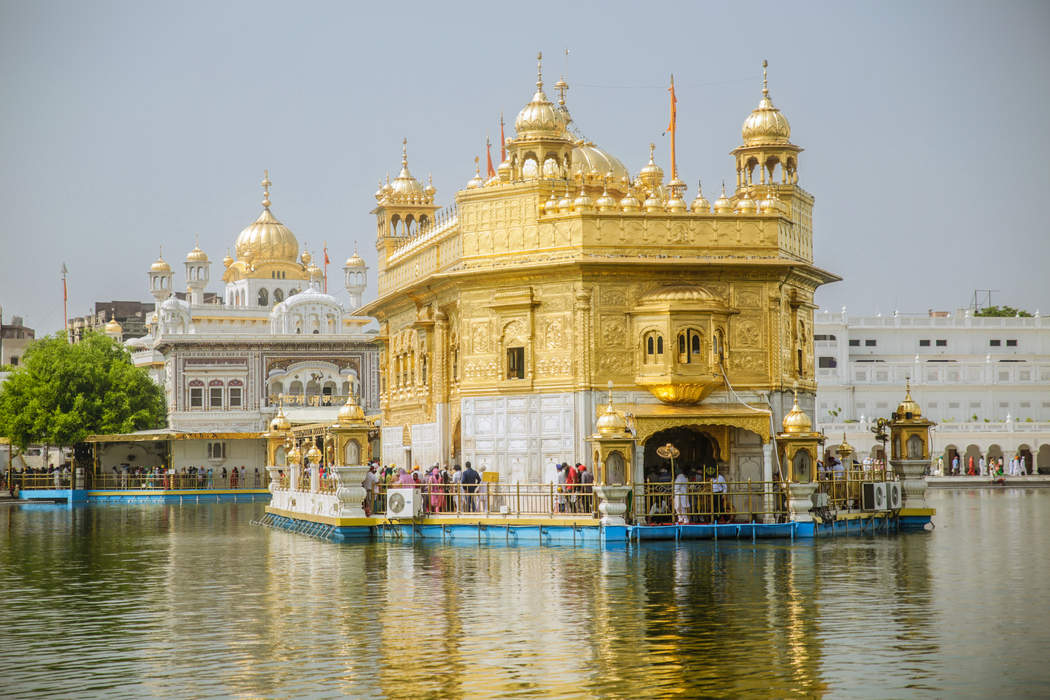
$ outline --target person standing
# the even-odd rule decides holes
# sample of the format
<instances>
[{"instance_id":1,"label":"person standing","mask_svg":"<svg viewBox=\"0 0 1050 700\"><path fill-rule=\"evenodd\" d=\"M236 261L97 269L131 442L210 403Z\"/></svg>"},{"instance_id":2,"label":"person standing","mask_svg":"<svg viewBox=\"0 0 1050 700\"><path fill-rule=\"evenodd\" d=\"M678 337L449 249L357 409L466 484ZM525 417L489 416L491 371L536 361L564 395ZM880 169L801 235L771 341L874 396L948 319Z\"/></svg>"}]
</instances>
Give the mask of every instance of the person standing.
<instances>
[{"instance_id":1,"label":"person standing","mask_svg":"<svg viewBox=\"0 0 1050 700\"><path fill-rule=\"evenodd\" d=\"M377 479L375 463L369 465L368 471L366 473L362 482L362 486L365 490L364 509L365 515L370 517L372 515L374 503L374 490Z\"/></svg>"},{"instance_id":2,"label":"person standing","mask_svg":"<svg viewBox=\"0 0 1050 700\"><path fill-rule=\"evenodd\" d=\"M673 488L673 494L674 512L676 516L676 521L680 524L687 524L689 520L688 514L690 510L689 480L684 470L680 470L675 478Z\"/></svg>"},{"instance_id":3,"label":"person standing","mask_svg":"<svg viewBox=\"0 0 1050 700\"><path fill-rule=\"evenodd\" d=\"M727 482L720 470L712 480L713 503L716 520L723 520L726 512L725 501L727 490Z\"/></svg>"},{"instance_id":4,"label":"person standing","mask_svg":"<svg viewBox=\"0 0 1050 700\"><path fill-rule=\"evenodd\" d=\"M477 485L480 481L480 476L477 471L473 469L470 461L467 461L463 472L462 481L465 494L465 504L467 512L473 512L475 508L474 494L477 489Z\"/></svg>"},{"instance_id":5,"label":"person standing","mask_svg":"<svg viewBox=\"0 0 1050 700\"><path fill-rule=\"evenodd\" d=\"M578 473L579 488L581 497L580 502L581 512L585 513L589 513L593 512L591 499L592 487L594 479L593 474L584 465L580 463Z\"/></svg>"},{"instance_id":6,"label":"person standing","mask_svg":"<svg viewBox=\"0 0 1050 700\"><path fill-rule=\"evenodd\" d=\"M981 476L985 476L987 472L987 467L985 457L981 456L978 463L979 475Z\"/></svg>"}]
</instances>

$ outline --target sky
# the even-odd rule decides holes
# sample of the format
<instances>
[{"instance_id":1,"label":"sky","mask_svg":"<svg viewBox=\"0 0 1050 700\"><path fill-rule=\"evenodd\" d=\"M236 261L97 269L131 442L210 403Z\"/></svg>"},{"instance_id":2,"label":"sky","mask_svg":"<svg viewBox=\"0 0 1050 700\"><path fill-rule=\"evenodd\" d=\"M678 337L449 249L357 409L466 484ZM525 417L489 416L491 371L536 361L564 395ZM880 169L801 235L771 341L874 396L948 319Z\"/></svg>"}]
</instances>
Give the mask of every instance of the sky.
<instances>
[{"instance_id":1,"label":"sky","mask_svg":"<svg viewBox=\"0 0 1050 700\"><path fill-rule=\"evenodd\" d=\"M699 178L712 201L722 181L736 181L730 150L741 143L740 127L761 96L761 61L768 58L770 96L792 124L792 141L801 147L800 184L814 196L815 263L845 278L817 292L820 306L859 315L961 308L972 302L974 289L993 289L992 302L1050 313L1050 236L1045 206L1050 195L1050 40L1050 2L953 2L545 3L158 2L0 2L0 300L5 323L18 314L41 335L62 328L61 265L69 266L69 316L88 314L97 300L149 300L146 274L161 245L183 287L182 261L197 239L213 261L211 292L220 290L223 254L260 212L262 170L270 169L272 212L317 255L326 240L332 261L340 263L358 247L371 268L368 299L375 294L374 193L379 179L398 174L402 138L408 138L410 170L422 180L432 172L439 204L447 205L472 176L474 156L484 157L485 137L497 140L500 112L509 124L533 95L537 50L544 51L548 95L561 74L570 85L567 103L582 134L638 172L653 140L659 164L669 170L667 78L674 73L678 100L678 164L691 201ZM342 300L341 271L329 268Z\"/></svg>"}]
</instances>

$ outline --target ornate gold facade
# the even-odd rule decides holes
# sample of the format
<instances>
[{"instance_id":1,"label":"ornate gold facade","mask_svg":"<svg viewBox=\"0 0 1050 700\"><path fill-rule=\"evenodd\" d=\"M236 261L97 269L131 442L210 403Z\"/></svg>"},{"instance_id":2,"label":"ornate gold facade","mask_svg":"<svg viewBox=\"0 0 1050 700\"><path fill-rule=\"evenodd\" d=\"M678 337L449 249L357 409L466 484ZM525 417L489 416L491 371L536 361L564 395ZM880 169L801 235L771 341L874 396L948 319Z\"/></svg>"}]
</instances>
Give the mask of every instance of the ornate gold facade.
<instances>
[{"instance_id":1,"label":"ornate gold facade","mask_svg":"<svg viewBox=\"0 0 1050 700\"><path fill-rule=\"evenodd\" d=\"M688 205L676 172L668 182L653 156L633 180L621 173L620 161L571 133L562 80L558 105L547 100L540 75L535 94L516 120L517 136L506 141L506 157L487 181L476 174L447 211L436 210L433 188L403 182L404 195L382 186L376 194L379 298L362 309L381 323L381 400L385 429L433 424L437 429L438 461L471 454L484 430L463 428L464 413L499 399L510 413L516 397L588 396L574 404L572 460L588 461L584 440L593 432L596 400L591 395L611 382L633 422L640 443L652 433L647 426L706 425L749 429L768 442L771 432L768 396L795 388L811 398L815 390L812 335L813 295L818 286L839 278L812 265L812 198L798 183L798 147L789 142L790 129L764 89L761 103L745 124L743 145L734 150L738 188L712 205L700 194ZM515 430L509 417L502 429L511 441ZM543 441L548 420L543 413L538 437ZM493 424L489 431L498 443L501 428Z\"/></svg>"}]
</instances>

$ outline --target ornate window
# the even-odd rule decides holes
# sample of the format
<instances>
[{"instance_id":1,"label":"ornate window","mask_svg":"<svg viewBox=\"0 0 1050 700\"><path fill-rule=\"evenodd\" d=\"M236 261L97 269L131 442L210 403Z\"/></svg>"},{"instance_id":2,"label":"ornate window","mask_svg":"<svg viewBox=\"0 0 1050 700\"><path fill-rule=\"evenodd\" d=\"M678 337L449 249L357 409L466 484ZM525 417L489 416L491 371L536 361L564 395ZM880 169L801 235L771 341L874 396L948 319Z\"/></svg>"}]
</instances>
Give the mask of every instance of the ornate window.
<instances>
[{"instance_id":1,"label":"ornate window","mask_svg":"<svg viewBox=\"0 0 1050 700\"><path fill-rule=\"evenodd\" d=\"M223 409L223 400L224 388L222 380L210 380L208 388L208 409Z\"/></svg>"},{"instance_id":2,"label":"ornate window","mask_svg":"<svg viewBox=\"0 0 1050 700\"><path fill-rule=\"evenodd\" d=\"M189 407L192 409L199 409L203 408L204 383L199 380L194 380L189 383Z\"/></svg>"},{"instance_id":3,"label":"ornate window","mask_svg":"<svg viewBox=\"0 0 1050 700\"><path fill-rule=\"evenodd\" d=\"M208 460L217 459L225 459L226 457L225 443L220 441L216 442L209 442L207 445Z\"/></svg>"},{"instance_id":4,"label":"ornate window","mask_svg":"<svg viewBox=\"0 0 1050 700\"><path fill-rule=\"evenodd\" d=\"M655 332L651 332L645 335L643 342L644 346L644 361L647 365L661 360L664 350L664 342L661 334Z\"/></svg>"},{"instance_id":5,"label":"ornate window","mask_svg":"<svg viewBox=\"0 0 1050 700\"><path fill-rule=\"evenodd\" d=\"M283 290L279 289L275 289L273 293L273 300L275 304L282 302L284 299L284 294Z\"/></svg>"},{"instance_id":6,"label":"ornate window","mask_svg":"<svg viewBox=\"0 0 1050 700\"><path fill-rule=\"evenodd\" d=\"M268 293L265 288L261 288L258 293L258 305L263 307L268 306Z\"/></svg>"},{"instance_id":7,"label":"ornate window","mask_svg":"<svg viewBox=\"0 0 1050 700\"><path fill-rule=\"evenodd\" d=\"M924 444L922 439L919 435L913 434L907 439L907 455L908 459L923 459Z\"/></svg>"},{"instance_id":8,"label":"ornate window","mask_svg":"<svg viewBox=\"0 0 1050 700\"><path fill-rule=\"evenodd\" d=\"M695 360L700 360L702 357L702 344L701 335L698 330L690 328L680 331L678 335L678 360L680 364L690 364Z\"/></svg>"},{"instance_id":9,"label":"ornate window","mask_svg":"<svg viewBox=\"0 0 1050 700\"><path fill-rule=\"evenodd\" d=\"M228 406L231 408L241 408L243 405L243 383L239 380L231 380L228 384Z\"/></svg>"},{"instance_id":10,"label":"ornate window","mask_svg":"<svg viewBox=\"0 0 1050 700\"><path fill-rule=\"evenodd\" d=\"M507 379L524 379L525 373L525 347L512 347L507 349Z\"/></svg>"}]
</instances>

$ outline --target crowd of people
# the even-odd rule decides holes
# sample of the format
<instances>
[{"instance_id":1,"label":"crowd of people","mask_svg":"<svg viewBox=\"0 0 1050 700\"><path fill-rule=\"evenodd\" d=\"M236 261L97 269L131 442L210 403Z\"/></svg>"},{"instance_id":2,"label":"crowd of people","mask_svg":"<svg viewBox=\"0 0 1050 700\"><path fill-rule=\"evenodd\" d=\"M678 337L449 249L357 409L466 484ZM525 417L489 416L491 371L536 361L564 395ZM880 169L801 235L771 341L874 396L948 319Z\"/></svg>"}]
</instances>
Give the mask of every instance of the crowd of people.
<instances>
[{"instance_id":1,"label":"crowd of people","mask_svg":"<svg viewBox=\"0 0 1050 700\"><path fill-rule=\"evenodd\" d=\"M261 488L262 475L257 467L251 474L244 465L231 467L229 470L224 466L218 469L205 465L184 467L178 469L156 465L148 466L132 466L128 464L111 467L111 473L94 485L98 488L114 488L125 489L134 488L167 490L184 489L215 489Z\"/></svg>"},{"instance_id":2,"label":"crowd of people","mask_svg":"<svg viewBox=\"0 0 1050 700\"><path fill-rule=\"evenodd\" d=\"M649 476L644 509L646 523L652 525L668 524L675 522L679 524L718 523L729 522L732 510L728 501L728 483L722 472L713 466L708 469L687 466L678 468L673 479L669 467L665 464ZM705 470L709 476L704 477Z\"/></svg>"},{"instance_id":3,"label":"crowd of people","mask_svg":"<svg viewBox=\"0 0 1050 700\"><path fill-rule=\"evenodd\" d=\"M933 472L933 476L980 476L996 478L1001 478L1005 476L1023 476L1029 473L1028 465L1024 457L1020 454L1016 454L1007 462L1005 457L990 457L986 459L982 454L975 458L972 454L966 457L965 463L961 461L960 457L957 453L952 456L950 463L946 465L944 456L939 457Z\"/></svg>"}]
</instances>

